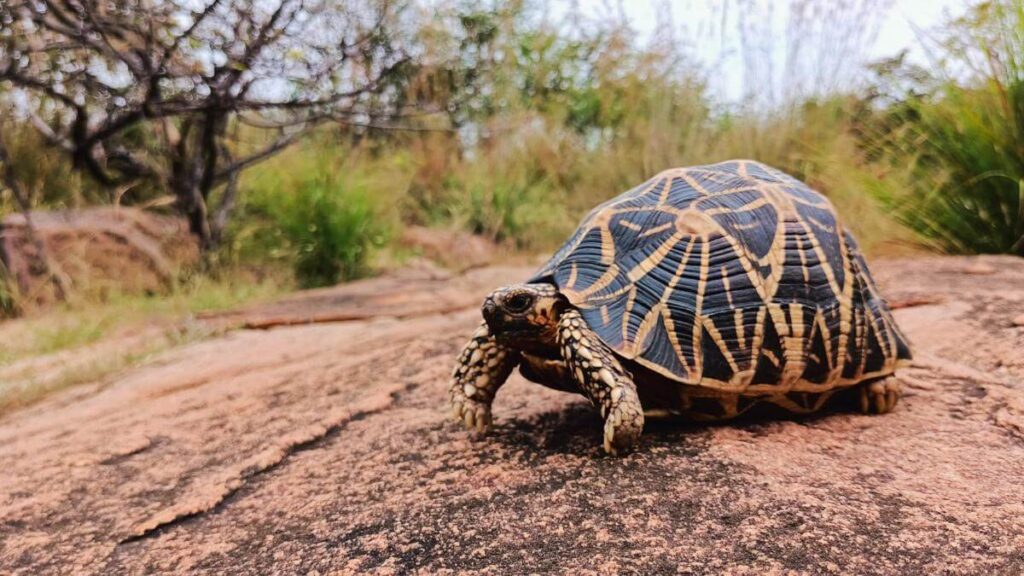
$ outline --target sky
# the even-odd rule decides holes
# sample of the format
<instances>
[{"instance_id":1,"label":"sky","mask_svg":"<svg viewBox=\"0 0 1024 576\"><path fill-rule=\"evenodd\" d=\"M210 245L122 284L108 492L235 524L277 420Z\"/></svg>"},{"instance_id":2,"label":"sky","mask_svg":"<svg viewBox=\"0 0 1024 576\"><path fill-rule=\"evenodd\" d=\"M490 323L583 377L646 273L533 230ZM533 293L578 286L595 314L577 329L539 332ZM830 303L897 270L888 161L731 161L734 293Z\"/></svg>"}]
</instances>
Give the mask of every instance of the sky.
<instances>
[{"instance_id":1,"label":"sky","mask_svg":"<svg viewBox=\"0 0 1024 576\"><path fill-rule=\"evenodd\" d=\"M559 11L573 5L584 16L619 15L625 17L643 36L651 37L670 20L678 37L688 40L691 55L707 69L715 70L708 78L712 92L726 100L740 100L750 89L746 85L758 82L750 80L763 73L775 76L775 84L783 84L786 53L784 42L760 40L772 44L773 55L769 60L752 66L741 57L740 36L734 24L722 27L718 23L724 5L735 14L737 6L756 5L761 12L774 16L759 18L767 31L764 38L777 38L785 34L788 5L807 0L564 0ZM841 83L854 84L864 62L895 55L906 49L910 51L910 57L919 63L927 64L928 53L921 45L922 35L939 25L949 16L962 14L971 0L815 0L821 5L833 9L842 4L888 4L888 10L873 11L874 34L866 30L864 43L855 43L861 62L852 62L831 52L827 39L813 44L812 54L805 54L809 66L821 66L820 60L836 59L827 65L839 71L835 75ZM711 29L718 26L727 32L712 42L702 39L710 24ZM778 68L770 72L756 70L757 66Z\"/></svg>"},{"instance_id":2,"label":"sky","mask_svg":"<svg viewBox=\"0 0 1024 576\"><path fill-rule=\"evenodd\" d=\"M894 54L905 48L913 48L917 46L917 30L930 28L941 24L945 13L956 15L962 14L967 5L966 0L897 0L885 19L873 50L874 55L883 56Z\"/></svg>"}]
</instances>

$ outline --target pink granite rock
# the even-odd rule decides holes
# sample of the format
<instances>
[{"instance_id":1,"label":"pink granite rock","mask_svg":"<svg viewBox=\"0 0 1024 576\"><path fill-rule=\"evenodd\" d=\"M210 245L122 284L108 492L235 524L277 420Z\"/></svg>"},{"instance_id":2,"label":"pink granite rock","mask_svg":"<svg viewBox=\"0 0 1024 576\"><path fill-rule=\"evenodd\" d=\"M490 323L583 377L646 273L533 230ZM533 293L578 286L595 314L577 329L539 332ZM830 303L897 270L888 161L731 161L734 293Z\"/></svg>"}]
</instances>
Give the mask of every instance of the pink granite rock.
<instances>
[{"instance_id":1,"label":"pink granite rock","mask_svg":"<svg viewBox=\"0 0 1024 576\"><path fill-rule=\"evenodd\" d=\"M109 382L81 387L0 419L0 573L428 574L622 574L1018 574L1024 572L1024 337L1005 320L1024 313L1024 260L980 259L996 272L981 277L968 271L979 260L950 258L879 262L873 267L886 292L920 304L899 309L896 316L917 349L915 365L903 372L908 392L894 413L877 417L842 411L800 420L747 421L719 426L664 424L648 426L638 452L621 459L602 455L600 420L581 398L534 386L516 376L502 389L495 406L496 430L487 438L474 438L447 420L446 385L455 354L478 321L475 300L496 283L524 277L529 270L509 269L450 280L467 298L446 297L434 310L417 299L416 282L375 281L316 295L320 313L338 316L365 299L380 314L321 324L237 332L176 350ZM386 315L388 299L403 314Z\"/></svg>"}]
</instances>

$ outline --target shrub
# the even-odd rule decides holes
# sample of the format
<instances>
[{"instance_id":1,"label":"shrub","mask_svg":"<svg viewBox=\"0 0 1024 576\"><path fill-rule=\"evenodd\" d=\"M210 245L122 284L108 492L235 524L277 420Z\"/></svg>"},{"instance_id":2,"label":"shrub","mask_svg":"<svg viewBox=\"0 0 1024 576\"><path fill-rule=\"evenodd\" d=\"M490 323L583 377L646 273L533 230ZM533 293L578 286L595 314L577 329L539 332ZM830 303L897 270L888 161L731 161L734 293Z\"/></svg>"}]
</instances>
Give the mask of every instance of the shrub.
<instances>
[{"instance_id":1,"label":"shrub","mask_svg":"<svg viewBox=\"0 0 1024 576\"><path fill-rule=\"evenodd\" d=\"M308 286L320 286L333 284L365 275L370 249L383 245L386 231L377 218L366 190L327 179L306 182L282 208L279 219L286 237L296 252L295 273L301 285Z\"/></svg>"},{"instance_id":2,"label":"shrub","mask_svg":"<svg viewBox=\"0 0 1024 576\"><path fill-rule=\"evenodd\" d=\"M471 106L458 99L446 103L470 111L455 118L470 118L455 135L410 136L410 153L419 168L406 210L415 222L431 224L455 224L522 249L545 250L560 242L590 208L668 168L746 157L768 163L807 181L830 197L866 246L877 246L903 234L866 191L874 173L864 167L854 128L861 101L836 95L807 99L816 90L800 90L790 100L752 95L743 103L728 107L715 100L700 69L672 36L659 36L642 46L628 24L609 22L568 23L569 35L514 10L487 19L486 51L473 50L473 81L494 84L493 89L471 91ZM825 28L846 26L838 37L849 39L870 29L876 0L864 0L835 11L820 12L827 22L802 22L818 31L813 39L828 43L837 37ZM851 55L860 44L852 41L831 49L819 68L833 70L831 63ZM767 93L791 84L792 80L754 76L746 79ZM775 30L758 30L764 42L775 41ZM832 7L828 2L801 3L802 9ZM804 42L801 30L790 30L788 40ZM761 14L743 14L756 21ZM481 57L501 53L502 59Z\"/></svg>"},{"instance_id":3,"label":"shrub","mask_svg":"<svg viewBox=\"0 0 1024 576\"><path fill-rule=\"evenodd\" d=\"M475 180L467 183L462 208L468 229L474 233L486 236L498 241L510 241L520 248L534 248L543 247L552 234L558 231L559 225L565 214L563 200L544 182L528 183L497 179L490 182Z\"/></svg>"},{"instance_id":4,"label":"shrub","mask_svg":"<svg viewBox=\"0 0 1024 576\"><path fill-rule=\"evenodd\" d=\"M1003 0L981 4L964 17L952 22L941 45L947 77L937 80L933 89L907 96L895 105L881 146L894 174L901 176L904 187L883 187L878 196L894 209L899 218L937 248L956 253L1024 253L1024 127L1024 0Z\"/></svg>"},{"instance_id":5,"label":"shrub","mask_svg":"<svg viewBox=\"0 0 1024 576\"><path fill-rule=\"evenodd\" d=\"M243 183L238 225L230 231L229 249L236 263L265 265L275 263L291 267L298 284L304 287L324 286L365 276L371 269L373 251L386 243L391 231L396 209L391 197L405 190L404 171L388 163L360 157L360 151L337 145L328 139L315 139L311 142L256 168L252 175L254 181Z\"/></svg>"},{"instance_id":6,"label":"shrub","mask_svg":"<svg viewBox=\"0 0 1024 576\"><path fill-rule=\"evenodd\" d=\"M549 248L561 240L571 231L574 220L568 216L566 192L557 183L558 175L544 163L558 157L558 152L541 147L548 140L527 133L510 140L516 144L494 148L484 156L460 166L445 180L442 212L448 213L453 220L469 231L521 249L536 250Z\"/></svg>"},{"instance_id":7,"label":"shrub","mask_svg":"<svg viewBox=\"0 0 1024 576\"><path fill-rule=\"evenodd\" d=\"M34 207L51 208L76 208L81 206L109 201L109 194L77 172L59 150L54 149L45 142L36 130L22 123L4 122L0 129L4 130L4 140L11 158L13 174L32 198ZM0 216L16 210L16 206L4 186L0 185Z\"/></svg>"},{"instance_id":8,"label":"shrub","mask_svg":"<svg viewBox=\"0 0 1024 576\"><path fill-rule=\"evenodd\" d=\"M249 209L259 221L258 230L251 233L253 244L249 251L263 251L272 258L285 258L291 262L297 282L304 287L324 286L361 277L367 273L371 249L383 245L388 231L376 210L368 190L360 185L346 182L328 174L315 174L309 179L302 182L292 190L282 190L278 193L260 195L250 200Z\"/></svg>"}]
</instances>

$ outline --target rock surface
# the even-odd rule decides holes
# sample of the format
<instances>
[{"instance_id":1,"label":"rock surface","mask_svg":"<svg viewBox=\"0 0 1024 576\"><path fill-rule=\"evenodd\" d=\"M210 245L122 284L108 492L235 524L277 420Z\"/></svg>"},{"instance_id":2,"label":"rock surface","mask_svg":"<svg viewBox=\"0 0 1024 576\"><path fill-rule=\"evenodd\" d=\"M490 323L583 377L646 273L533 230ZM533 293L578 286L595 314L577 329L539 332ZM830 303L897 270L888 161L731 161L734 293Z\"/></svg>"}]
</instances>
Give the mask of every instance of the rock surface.
<instances>
[{"instance_id":1,"label":"rock surface","mask_svg":"<svg viewBox=\"0 0 1024 576\"><path fill-rule=\"evenodd\" d=\"M842 412L801 420L749 421L724 426L650 425L637 452L620 460L602 455L599 419L581 398L540 388L514 376L497 398L495 433L478 440L447 421L446 384L454 356L478 321L477 300L492 286L528 275L528 269L481 269L457 278L385 278L320 292L272 309L254 309L231 321L244 326L246 317L284 320L260 330L242 330L166 353L155 362L112 379L72 390L0 419L0 573L405 574L483 573L902 574L1020 574L1024 570L1024 331L1012 321L1024 312L1024 260L935 258L876 263L874 270L889 297L907 304L895 313L918 352L913 368L905 370L906 396L895 412L881 417ZM332 322L298 325L316 315Z\"/></svg>"}]
</instances>

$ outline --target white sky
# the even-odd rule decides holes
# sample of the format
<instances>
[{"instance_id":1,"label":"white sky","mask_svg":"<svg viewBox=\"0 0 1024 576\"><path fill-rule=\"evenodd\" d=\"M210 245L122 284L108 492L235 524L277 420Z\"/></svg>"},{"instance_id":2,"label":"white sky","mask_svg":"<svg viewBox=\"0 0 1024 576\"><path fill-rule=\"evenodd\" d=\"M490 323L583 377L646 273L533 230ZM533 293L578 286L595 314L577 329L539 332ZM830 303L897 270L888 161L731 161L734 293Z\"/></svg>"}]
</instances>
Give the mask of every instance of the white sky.
<instances>
[{"instance_id":1,"label":"white sky","mask_svg":"<svg viewBox=\"0 0 1024 576\"><path fill-rule=\"evenodd\" d=\"M621 15L628 19L635 29L647 36L671 20L679 38L692 39L700 35L695 31L715 27L723 6L729 6L733 11L745 3L759 5L766 10L775 12L776 30L784 28L784 13L788 5L798 0L554 0L552 7L557 15L574 4L584 16ZM961 15L972 0L877 0L883 3L891 3L891 7L877 18L880 24L873 45L863 47L866 61L895 55L908 48L912 58L923 63L927 61L927 54L920 46L921 34L939 25L950 15ZM745 74L742 59L736 55L740 40L737 30L726 27L725 37L719 42L690 41L692 55L704 66L713 68L718 72L709 80L712 91L726 100L737 100L743 95ZM860 68L855 63L843 63L844 74L850 74L851 82ZM784 59L785 48L773 46L778 55L775 59ZM830 2L850 4L851 0L818 0L819 3ZM734 56L723 56L723 52Z\"/></svg>"},{"instance_id":2,"label":"white sky","mask_svg":"<svg viewBox=\"0 0 1024 576\"><path fill-rule=\"evenodd\" d=\"M960 15L970 3L965 0L895 0L893 8L881 29L872 53L877 56L893 55L903 49L917 47L917 31L935 27L943 22L945 14Z\"/></svg>"}]
</instances>

